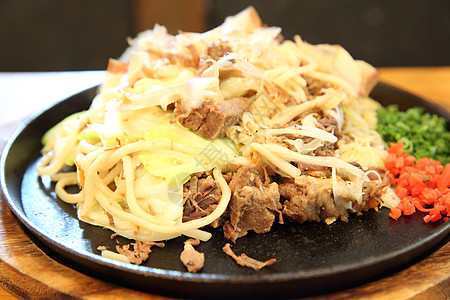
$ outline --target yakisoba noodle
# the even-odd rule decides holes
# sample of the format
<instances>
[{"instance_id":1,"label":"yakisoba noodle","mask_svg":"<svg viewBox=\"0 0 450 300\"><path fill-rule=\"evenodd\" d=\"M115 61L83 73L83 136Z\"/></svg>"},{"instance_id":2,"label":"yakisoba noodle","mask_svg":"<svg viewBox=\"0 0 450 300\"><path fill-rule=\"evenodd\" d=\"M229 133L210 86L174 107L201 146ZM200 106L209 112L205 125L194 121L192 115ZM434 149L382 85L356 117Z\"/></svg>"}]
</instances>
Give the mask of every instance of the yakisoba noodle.
<instances>
[{"instance_id":1,"label":"yakisoba noodle","mask_svg":"<svg viewBox=\"0 0 450 300\"><path fill-rule=\"evenodd\" d=\"M216 167L213 171L215 179L221 187L222 197L220 202L214 212L204 218L184 223L170 222L164 222L164 220L155 220L154 216L146 212L137 204L133 190L134 172L130 155L141 151L168 148L181 150L182 146L173 143L157 142L144 142L139 145L130 144L116 149L104 150L90 148L91 152L77 155L75 162L79 164L78 168L78 178L76 172L57 173L52 179L56 181L55 193L66 203L79 204L79 217L84 220L90 213L96 200L106 212L150 231L175 236L182 234L197 238L204 241L210 238L210 233L195 230L211 223L223 214L230 199L230 190L221 173L220 167ZM50 156L44 156L37 168L39 172L46 171L60 161L55 159L50 163ZM125 180L125 184L121 190L120 184L114 192L108 186L113 178L119 176L121 167ZM71 194L66 191L65 186L80 184L82 188L78 194ZM130 212L125 211L116 204L124 197L120 192L125 192L125 198ZM186 149L196 154L200 149ZM67 153L62 152L60 157L64 157Z\"/></svg>"},{"instance_id":2,"label":"yakisoba noodle","mask_svg":"<svg viewBox=\"0 0 450 300\"><path fill-rule=\"evenodd\" d=\"M227 18L221 26L205 33L181 33L175 36L170 35L159 25L137 37L120 60L110 60L105 81L89 109L67 118L48 132L43 139L43 155L37 167L39 174L56 182L55 191L61 200L77 206L78 216L82 221L108 228L123 236L141 241L160 241L184 235L206 241L212 235L200 228L222 219L237 230L235 222L226 220L232 202L240 197L237 188L236 170L243 166L250 165L270 173L270 181L282 185L309 182L328 185L331 203L340 209L345 208L341 216L380 205L395 206L398 200L386 184L379 190L375 187L383 183L382 162L386 154L383 142L374 129L376 122L375 109L378 104L366 96L376 81L376 70L366 63L354 60L342 47L327 45L310 45L296 36L294 42L280 40L280 28L263 26L254 10L250 8L235 16ZM206 209L208 214L184 222L184 207L188 199L193 177L203 180L213 180L221 194L212 211L193 203L200 214ZM332 215L319 217L328 223L340 216ZM79 186L79 193L69 193L66 187ZM283 214L287 202L282 202L282 196L279 213ZM377 198L368 198L368 187ZM263 191L268 187L267 182L259 188ZM245 187L248 191L255 187L251 184ZM228 103L236 103L236 107L230 107ZM219 122L222 127L214 128Z\"/></svg>"}]
</instances>

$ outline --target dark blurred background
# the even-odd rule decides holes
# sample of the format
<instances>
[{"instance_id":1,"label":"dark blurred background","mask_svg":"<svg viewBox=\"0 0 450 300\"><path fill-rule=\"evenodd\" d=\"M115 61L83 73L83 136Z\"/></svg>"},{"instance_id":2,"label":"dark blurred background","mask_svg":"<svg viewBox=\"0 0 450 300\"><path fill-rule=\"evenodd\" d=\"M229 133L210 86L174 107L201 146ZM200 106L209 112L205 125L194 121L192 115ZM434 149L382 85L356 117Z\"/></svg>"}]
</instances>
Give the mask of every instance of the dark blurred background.
<instances>
[{"instance_id":1,"label":"dark blurred background","mask_svg":"<svg viewBox=\"0 0 450 300\"><path fill-rule=\"evenodd\" d=\"M403 1L382 0L378 1L340 0L278 0L274 1L224 0L65 0L0 0L0 71L36 71L105 69L108 57L118 57L126 47L126 38L153 27L154 23L165 25L171 33L177 33L178 28L185 31L205 31L222 23L225 17L236 13L250 5L255 6L265 24L283 27L283 37L291 39L296 33L309 43L339 43L356 58L365 60L376 66L431 66L450 65L450 0L418 1Z\"/></svg>"}]
</instances>

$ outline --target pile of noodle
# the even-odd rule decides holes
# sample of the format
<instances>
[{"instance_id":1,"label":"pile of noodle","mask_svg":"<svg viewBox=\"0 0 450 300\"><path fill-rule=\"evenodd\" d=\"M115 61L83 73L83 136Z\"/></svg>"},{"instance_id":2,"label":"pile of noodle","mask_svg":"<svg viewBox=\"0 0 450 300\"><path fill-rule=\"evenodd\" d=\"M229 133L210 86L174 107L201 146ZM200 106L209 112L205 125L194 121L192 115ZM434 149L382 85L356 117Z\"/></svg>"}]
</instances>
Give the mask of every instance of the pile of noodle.
<instances>
[{"instance_id":1,"label":"pile of noodle","mask_svg":"<svg viewBox=\"0 0 450 300\"><path fill-rule=\"evenodd\" d=\"M131 44L120 60L110 60L105 80L89 109L69 117L49 131L44 137L43 156L37 168L39 175L48 176L56 183L56 193L61 200L76 205L79 220L108 228L123 236L140 241L160 241L183 235L206 241L212 235L201 229L221 216L227 208L231 196L229 187L223 176L231 164L241 165L250 162L255 155L281 176L295 178L303 173L294 163L302 163L332 168L334 197L340 194L338 179L345 178L351 182L355 199L361 199L363 183L368 180L367 167L382 166L386 155L384 143L375 130L377 103L366 96L359 88L362 84L360 62L355 60L340 46L307 44L297 35L293 41L280 39L281 28L253 25L252 8L239 14L226 20L223 25L204 33L182 33L172 36L162 25L141 33ZM182 98L191 108L198 108L205 99L218 101L247 94L252 103L239 122L227 130L225 137L212 140L204 138L179 124L174 116L173 103ZM211 173L221 189L221 199L216 209L206 217L182 223L183 205L183 185L197 172ZM304 118L301 125L288 126L295 118L312 109L318 109L333 116L346 139L341 141L333 134L317 128L314 114ZM198 66L210 43L225 43L232 51L217 59L206 57L202 71ZM337 143L338 149L334 156L315 156L311 152L327 143ZM306 78L322 82L324 87L318 97L309 96ZM385 206L395 206L397 200L387 188L382 198ZM328 58L337 56L347 64L346 73L332 67L337 65ZM238 75L220 79L225 70L234 70ZM285 135L292 137L286 141L291 147L275 142ZM74 194L67 191L67 186L77 185L80 191ZM299 137L310 137L312 142L304 143ZM358 168L349 162L358 162L363 168Z\"/></svg>"}]
</instances>

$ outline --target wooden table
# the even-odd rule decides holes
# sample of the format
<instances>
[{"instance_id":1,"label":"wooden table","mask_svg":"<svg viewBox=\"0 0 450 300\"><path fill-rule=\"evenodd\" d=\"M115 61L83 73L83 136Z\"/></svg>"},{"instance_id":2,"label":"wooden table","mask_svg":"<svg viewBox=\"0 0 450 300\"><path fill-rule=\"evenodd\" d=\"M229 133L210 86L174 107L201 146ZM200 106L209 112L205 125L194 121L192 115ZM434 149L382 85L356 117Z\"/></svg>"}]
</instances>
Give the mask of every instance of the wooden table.
<instances>
[{"instance_id":1,"label":"wooden table","mask_svg":"<svg viewBox=\"0 0 450 300\"><path fill-rule=\"evenodd\" d=\"M15 220L4 201L0 201L0 299L35 298L63 298L70 297L96 299L110 298L119 299L131 298L136 299L169 299L165 297L135 291L107 283L69 268L51 259L34 244ZM59 72L55 73L0 73L0 102L2 106L0 113L0 150L4 145L7 139L14 129L31 114L72 93L96 84L102 80L104 72ZM450 299L450 241L426 258L410 267L383 279L333 294L314 298L315 299L351 299L356 298L377 299ZM426 67L422 68L380 68L381 80L392 84L430 100L450 111L450 67Z\"/></svg>"}]
</instances>

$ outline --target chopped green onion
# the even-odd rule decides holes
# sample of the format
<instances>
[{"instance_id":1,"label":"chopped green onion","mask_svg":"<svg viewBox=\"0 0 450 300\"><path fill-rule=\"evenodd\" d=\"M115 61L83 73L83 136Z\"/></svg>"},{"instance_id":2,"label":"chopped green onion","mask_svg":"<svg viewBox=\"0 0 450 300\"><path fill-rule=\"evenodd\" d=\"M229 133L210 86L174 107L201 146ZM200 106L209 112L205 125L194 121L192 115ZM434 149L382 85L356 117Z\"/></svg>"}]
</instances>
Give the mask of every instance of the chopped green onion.
<instances>
[{"instance_id":1,"label":"chopped green onion","mask_svg":"<svg viewBox=\"0 0 450 300\"><path fill-rule=\"evenodd\" d=\"M404 143L404 152L412 155L417 158L426 157L439 161L444 165L450 162L450 133L447 129L447 120L436 115L424 112L424 109L420 107L414 107L404 111L399 111L398 106L394 105L386 107L382 107L377 110L378 124L376 129L380 134L386 143L396 143L400 141Z\"/></svg>"}]
</instances>

